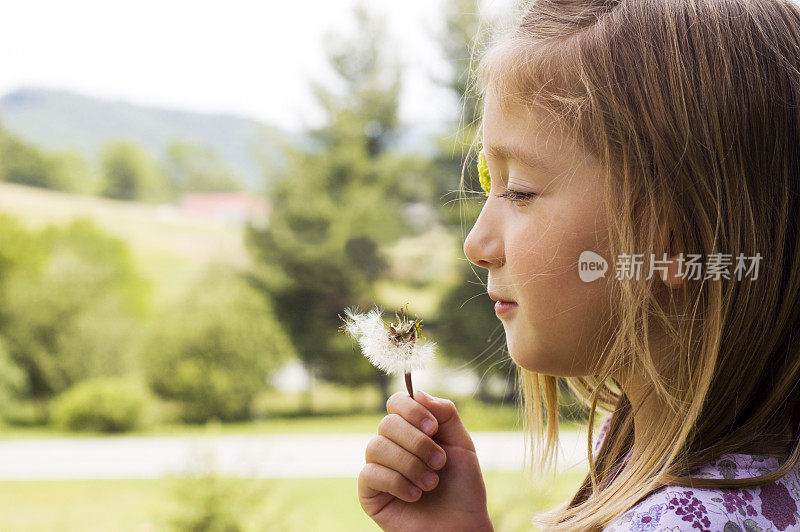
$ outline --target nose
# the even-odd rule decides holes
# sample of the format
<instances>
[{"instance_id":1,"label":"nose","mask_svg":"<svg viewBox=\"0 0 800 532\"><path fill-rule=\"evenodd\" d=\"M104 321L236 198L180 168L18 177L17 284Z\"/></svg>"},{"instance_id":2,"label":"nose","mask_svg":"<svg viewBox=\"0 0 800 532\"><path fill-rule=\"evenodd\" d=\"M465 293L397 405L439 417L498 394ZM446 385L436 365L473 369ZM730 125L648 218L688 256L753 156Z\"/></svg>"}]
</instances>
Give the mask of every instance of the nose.
<instances>
[{"instance_id":1,"label":"nose","mask_svg":"<svg viewBox=\"0 0 800 532\"><path fill-rule=\"evenodd\" d=\"M497 224L492 224L487 214L486 206L485 206L464 242L464 251L465 255L469 261L477 266L488 269L499 267L504 263L504 257L502 241L500 237L500 232Z\"/></svg>"}]
</instances>

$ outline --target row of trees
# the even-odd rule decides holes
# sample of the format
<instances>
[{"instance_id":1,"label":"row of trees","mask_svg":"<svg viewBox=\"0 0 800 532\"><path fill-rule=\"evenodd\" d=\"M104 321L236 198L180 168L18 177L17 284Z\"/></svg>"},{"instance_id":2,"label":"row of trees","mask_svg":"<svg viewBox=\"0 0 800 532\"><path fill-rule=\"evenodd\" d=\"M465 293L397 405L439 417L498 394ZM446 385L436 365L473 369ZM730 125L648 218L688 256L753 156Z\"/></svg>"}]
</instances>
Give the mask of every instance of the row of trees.
<instances>
[{"instance_id":1,"label":"row of trees","mask_svg":"<svg viewBox=\"0 0 800 532\"><path fill-rule=\"evenodd\" d=\"M234 191L243 189L240 182L214 151L207 147L178 141L171 143L160 159L154 159L139 143L124 140L110 141L102 145L96 161L88 161L80 152L68 149L49 151L25 142L0 126L0 181L84 194L93 194L116 199L156 202L170 202L187 192Z\"/></svg>"},{"instance_id":2,"label":"row of trees","mask_svg":"<svg viewBox=\"0 0 800 532\"><path fill-rule=\"evenodd\" d=\"M120 431L138 425L152 393L174 407L176 417L190 423L215 418L226 420L249 419L253 398L266 387L270 373L295 352L275 317L271 305L241 274L227 265L211 264L185 299L167 308L155 308L151 283L141 275L126 243L107 234L87 218L78 218L64 226L48 226L40 230L28 229L11 216L0 214L0 413L11 423L43 423L51 417L68 425Z\"/></svg>"}]
</instances>

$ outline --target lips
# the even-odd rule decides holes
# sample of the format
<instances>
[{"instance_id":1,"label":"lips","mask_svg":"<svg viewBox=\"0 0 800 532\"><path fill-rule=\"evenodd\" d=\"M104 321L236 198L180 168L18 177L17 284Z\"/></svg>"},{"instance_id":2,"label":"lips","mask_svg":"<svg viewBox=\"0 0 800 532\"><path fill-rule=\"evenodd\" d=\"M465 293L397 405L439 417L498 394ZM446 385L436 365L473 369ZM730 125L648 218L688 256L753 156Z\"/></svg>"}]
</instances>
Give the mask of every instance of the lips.
<instances>
[{"instance_id":1,"label":"lips","mask_svg":"<svg viewBox=\"0 0 800 532\"><path fill-rule=\"evenodd\" d=\"M495 302L495 309L496 313L499 317L503 316L517 308L517 303L511 300L497 294L489 290L488 294L490 298Z\"/></svg>"}]
</instances>

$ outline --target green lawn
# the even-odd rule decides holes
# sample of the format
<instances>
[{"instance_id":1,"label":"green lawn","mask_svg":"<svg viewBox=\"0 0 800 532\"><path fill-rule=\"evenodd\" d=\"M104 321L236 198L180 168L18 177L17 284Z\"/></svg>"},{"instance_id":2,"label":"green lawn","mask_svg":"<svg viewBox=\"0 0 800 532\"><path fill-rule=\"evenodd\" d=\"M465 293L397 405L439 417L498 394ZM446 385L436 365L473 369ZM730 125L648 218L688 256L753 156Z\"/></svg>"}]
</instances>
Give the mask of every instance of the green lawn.
<instances>
[{"instance_id":1,"label":"green lawn","mask_svg":"<svg viewBox=\"0 0 800 532\"><path fill-rule=\"evenodd\" d=\"M260 401L270 407L263 406L258 419L249 422L233 423L210 423L205 425L161 424L126 434L152 436L214 434L251 434L255 435L376 432L380 419L386 415L385 411L363 411L369 406L375 407L380 402L377 390L370 387L350 390L321 383L314 391L313 402L316 415L303 414L301 409L302 399L298 394L282 394L275 392L266 392ZM447 397L454 400L468 431L515 431L522 430L520 415L516 406L512 404L484 404L470 397ZM72 437L95 437L103 434L87 432L68 432L50 427L0 427L0 439ZM568 421L562 421L562 428L569 430L577 429L579 425Z\"/></svg>"},{"instance_id":2,"label":"green lawn","mask_svg":"<svg viewBox=\"0 0 800 532\"><path fill-rule=\"evenodd\" d=\"M137 531L170 530L169 522L180 510L175 490L181 481L174 479L157 480L0 482L0 513L3 517L3 531ZM326 479L236 480L260 493L259 501L251 510L238 513L253 530L308 531L373 531L378 529L362 512L357 499L355 479ZM497 531L528 531L532 529L529 520L532 514L551 507L565 499L583 478L584 471L572 471L561 475L549 490L539 483L528 487L522 473L485 473L491 514Z\"/></svg>"}]
</instances>

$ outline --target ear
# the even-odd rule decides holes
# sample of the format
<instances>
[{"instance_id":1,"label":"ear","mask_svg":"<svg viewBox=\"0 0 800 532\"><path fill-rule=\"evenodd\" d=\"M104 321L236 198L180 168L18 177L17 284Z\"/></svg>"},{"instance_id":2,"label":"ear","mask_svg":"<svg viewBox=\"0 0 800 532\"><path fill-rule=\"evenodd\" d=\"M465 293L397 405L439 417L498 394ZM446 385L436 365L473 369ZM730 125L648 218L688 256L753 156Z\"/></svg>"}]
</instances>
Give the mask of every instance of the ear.
<instances>
[{"instance_id":1,"label":"ear","mask_svg":"<svg viewBox=\"0 0 800 532\"><path fill-rule=\"evenodd\" d=\"M674 225L670 224L669 226L665 226L662 232L663 252L667 252L667 262L666 274L662 270L659 274L662 280L667 287L671 289L677 289L681 287L683 283L682 272L680 271L682 266L678 259L679 259L682 252L682 246L676 237L675 229L673 229Z\"/></svg>"}]
</instances>

